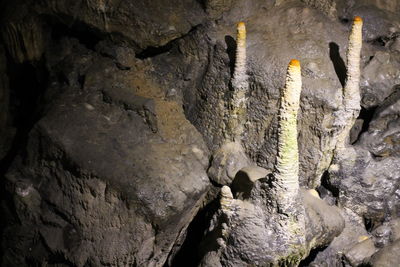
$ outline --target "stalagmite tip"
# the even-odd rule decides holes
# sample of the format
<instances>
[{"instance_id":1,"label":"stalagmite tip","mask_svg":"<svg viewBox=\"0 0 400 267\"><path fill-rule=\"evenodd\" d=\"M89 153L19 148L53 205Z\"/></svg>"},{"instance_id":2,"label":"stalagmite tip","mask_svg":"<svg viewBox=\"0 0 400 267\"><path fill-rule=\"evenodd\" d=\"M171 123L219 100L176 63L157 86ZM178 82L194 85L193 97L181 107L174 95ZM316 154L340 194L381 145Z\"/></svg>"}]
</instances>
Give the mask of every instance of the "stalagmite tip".
<instances>
[{"instance_id":1,"label":"stalagmite tip","mask_svg":"<svg viewBox=\"0 0 400 267\"><path fill-rule=\"evenodd\" d=\"M354 23L362 23L363 21L361 17L359 16L355 16L354 19Z\"/></svg>"},{"instance_id":2,"label":"stalagmite tip","mask_svg":"<svg viewBox=\"0 0 400 267\"><path fill-rule=\"evenodd\" d=\"M291 66L300 67L300 61L295 59L292 59L289 64Z\"/></svg>"}]
</instances>

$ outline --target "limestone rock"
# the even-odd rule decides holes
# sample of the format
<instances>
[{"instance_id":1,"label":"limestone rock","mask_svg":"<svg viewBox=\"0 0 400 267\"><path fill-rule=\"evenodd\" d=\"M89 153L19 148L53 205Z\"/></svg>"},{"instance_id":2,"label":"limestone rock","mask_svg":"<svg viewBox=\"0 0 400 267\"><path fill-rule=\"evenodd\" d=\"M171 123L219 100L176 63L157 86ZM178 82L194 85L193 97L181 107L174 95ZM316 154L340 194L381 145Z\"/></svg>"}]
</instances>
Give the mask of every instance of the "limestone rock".
<instances>
[{"instance_id":1,"label":"limestone rock","mask_svg":"<svg viewBox=\"0 0 400 267\"><path fill-rule=\"evenodd\" d=\"M345 219L345 227L339 236L335 237L331 243L323 251L319 252L315 258L310 264L310 266L336 266L343 263L343 254L349 252L353 260L354 259L361 259L361 262L366 257L372 255L368 253L372 251L373 242L370 235L366 230L364 224L363 219L348 208L340 209L341 216ZM358 245L367 240L371 240L362 245ZM353 247L355 251L352 251ZM361 248L357 247L361 246Z\"/></svg>"},{"instance_id":2,"label":"limestone rock","mask_svg":"<svg viewBox=\"0 0 400 267\"><path fill-rule=\"evenodd\" d=\"M1 13L3 44L9 56L11 66L22 62L47 75L38 115L28 142L7 173L7 192L14 197L9 216L16 215L16 224L8 225L4 232L4 265L23 266L25 258L37 265L62 264L81 266L121 265L158 266L173 258L185 238L186 228L203 202L210 185L206 172L210 161L210 152L224 147L226 139L227 106L235 59L235 24L240 20L246 22L249 90L247 117L239 151L216 153L208 174L219 185L232 183L233 197L231 205L233 214L228 223L217 211L212 227L217 238L204 258L204 266L259 264L275 262L278 257L291 255L284 264L296 264L315 245L321 244L329 246L318 254L314 264L328 263L334 266L342 261L342 252L347 252L371 236L365 229L362 218L376 226L389 217L393 237L399 236L395 222L399 214L398 108L395 99L398 81L399 3L394 0L357 0L353 1L309 0L299 1L219 0L151 1L89 0L72 2L63 0L6 0L1 2ZM286 64L292 57L302 61L303 94L301 99L298 128L301 185L317 189L321 177L330 165L335 145L335 111L340 108L345 69L343 58L351 19L355 15L361 15L365 22L362 58L362 106L370 111L378 107L368 130L361 126L363 118L359 118L360 131L352 131L356 146L346 151L345 161L331 167L330 178L332 204L338 203L347 227L329 244L343 225L336 208L327 206L308 192L304 216L312 226L305 239L287 241L280 225L283 215L271 214L274 206L267 190L271 182L269 172L275 163L279 90L283 86ZM0 111L5 110L9 89L1 84ZM4 70L4 59L0 59L0 82L7 81L4 72L22 75L13 69ZM305 244L306 250L287 252L285 245L291 243ZM333 19L335 2L339 19ZM329 213L336 219L331 222L326 219Z\"/></svg>"},{"instance_id":3,"label":"limestone rock","mask_svg":"<svg viewBox=\"0 0 400 267\"><path fill-rule=\"evenodd\" d=\"M374 267L379 267L394 266L398 265L399 261L400 245L400 239L399 239L395 241L390 245L380 250L380 251L373 255L370 262Z\"/></svg>"},{"instance_id":4,"label":"limestone rock","mask_svg":"<svg viewBox=\"0 0 400 267\"><path fill-rule=\"evenodd\" d=\"M23 17L18 17L5 23L2 33L1 31L3 39L8 52L16 63L22 63L26 61L39 61L41 58L45 50L45 43L47 35L45 31L45 27L42 20L37 17L30 15Z\"/></svg>"},{"instance_id":5,"label":"limestone rock","mask_svg":"<svg viewBox=\"0 0 400 267\"><path fill-rule=\"evenodd\" d=\"M373 240L376 247L379 248L385 247L387 245L391 242L392 234L392 230L389 224L387 223L385 223L375 228L372 233L374 237Z\"/></svg>"},{"instance_id":6,"label":"limestone rock","mask_svg":"<svg viewBox=\"0 0 400 267\"><path fill-rule=\"evenodd\" d=\"M398 203L399 195L397 189L400 179L398 167L400 163L400 159L393 157L388 157L381 160L374 159L367 150L359 148L355 149L351 148L345 152L347 155L339 165L337 171L331 168L330 179L339 189L339 201L342 206L350 208L360 216L365 217L376 222L380 221L386 216L390 214L397 214L399 209Z\"/></svg>"},{"instance_id":7,"label":"limestone rock","mask_svg":"<svg viewBox=\"0 0 400 267\"><path fill-rule=\"evenodd\" d=\"M155 84L151 77L140 76L143 82L147 81L147 91L137 91L138 79L132 83L133 71L119 70L111 60L87 51L84 58L81 54L83 48L76 43L62 59L62 63L53 58L54 66L62 64L71 66L61 70L73 81L75 71L86 77L81 89L78 81L73 82L55 97L45 116L36 124L30 135L26 154L15 161L7 174L8 190L14 196L17 218L22 223L6 228L7 249L3 263L22 266L27 257L33 262L45 262L57 254L61 259L77 266L92 265L118 265L163 266L176 241L183 238L187 227L199 208L210 185L206 172L208 164L208 150L196 129L185 118L179 103L154 97ZM14 242L12 236L23 236L22 242ZM27 244L36 248L32 251ZM21 251L17 256L13 251ZM62 48L59 53L66 53ZM30 231L30 235L23 234Z\"/></svg>"},{"instance_id":8,"label":"limestone rock","mask_svg":"<svg viewBox=\"0 0 400 267\"><path fill-rule=\"evenodd\" d=\"M236 175L234 181L233 179L232 188L235 193L235 197L242 200L249 198L255 184L257 180L267 177L271 172L270 170L267 170L261 167L255 166L248 166L241 169Z\"/></svg>"},{"instance_id":9,"label":"limestone rock","mask_svg":"<svg viewBox=\"0 0 400 267\"><path fill-rule=\"evenodd\" d=\"M370 151L373 156L377 158L398 157L400 156L400 119L399 115L400 111L400 87L396 87L395 92L388 97L376 110L370 123L367 131L362 134L358 143L359 145L364 147Z\"/></svg>"},{"instance_id":10,"label":"limestone rock","mask_svg":"<svg viewBox=\"0 0 400 267\"><path fill-rule=\"evenodd\" d=\"M34 6L40 14L63 15L67 23L76 20L78 20L100 32L112 34L119 38L118 34L131 41L136 47L140 51L148 47L155 47L162 46L174 39L178 38L190 31L195 26L201 23L204 19L205 15L198 1L166 1L162 0L149 2L145 1L126 2L94 0L88 1L80 1L72 4L68 1L59 1L49 0L47 1L42 1Z\"/></svg>"},{"instance_id":11,"label":"limestone rock","mask_svg":"<svg viewBox=\"0 0 400 267\"><path fill-rule=\"evenodd\" d=\"M339 23L332 22L319 12L295 1L287 1L275 8L259 7L258 15L252 15L244 19L238 14L236 5L231 12L232 17L227 18L219 23L207 25L203 30L207 30L209 39L199 40L197 35L189 36L182 42L186 64L200 64L201 68L195 70L201 74L201 84L195 87L197 91L183 96L194 108L189 111L188 117L203 135L210 149L214 150L223 144L226 128L224 122L228 100L229 84L232 74L230 66L234 65L234 44L232 39L235 34L235 23L240 20L252 22L247 24L247 47L249 91L247 116L242 142L246 152L253 161L263 168L272 169L276 155L277 109L280 89L284 82L286 65L292 57L299 59L304 67L303 78L303 92L300 108L298 129L299 127L300 175L302 185L308 184L312 187L318 185L320 176L329 165L335 143L329 134L333 127L333 111L339 108L341 96L341 84L335 72L335 66L328 57L317 56L324 54L335 53L334 48L330 48L329 42L335 43L339 48L338 54L344 51L348 35ZM285 42L277 41L276 36L285 36ZM276 27L272 25L285 25L285 27ZM330 39L335 35L335 40ZM205 49L199 47L210 47Z\"/></svg>"},{"instance_id":12,"label":"limestone rock","mask_svg":"<svg viewBox=\"0 0 400 267\"><path fill-rule=\"evenodd\" d=\"M352 3L350 2L347 3L349 6L347 10L347 18L350 19L356 15L361 17L365 20L364 31L364 40L371 41L377 40L381 37L390 36L394 33L399 31L400 27L400 19L397 14L399 10L399 4L395 1L391 0L383 2L376 0L370 0L366 1L362 0L357 0Z\"/></svg>"},{"instance_id":13,"label":"limestone rock","mask_svg":"<svg viewBox=\"0 0 400 267\"><path fill-rule=\"evenodd\" d=\"M389 224L390 224L392 234L392 238L390 239L395 240L400 239L400 218L396 218L396 219L391 220Z\"/></svg>"},{"instance_id":14,"label":"limestone rock","mask_svg":"<svg viewBox=\"0 0 400 267\"><path fill-rule=\"evenodd\" d=\"M204 3L207 13L212 17L217 18L221 16L223 12L228 11L236 1L237 0L205 0Z\"/></svg>"},{"instance_id":15,"label":"limestone rock","mask_svg":"<svg viewBox=\"0 0 400 267\"><path fill-rule=\"evenodd\" d=\"M235 177L238 171L244 167L250 165L251 163L244 151L240 143L236 142L227 142L219 149L214 153L211 165L208 171L208 176L209 174L211 180L218 184L223 185L230 185Z\"/></svg>"},{"instance_id":16,"label":"limestone rock","mask_svg":"<svg viewBox=\"0 0 400 267\"><path fill-rule=\"evenodd\" d=\"M358 266L364 263L368 262L369 258L375 253L376 249L374 245L374 242L370 239L366 239L353 247L348 251L344 254L347 260L350 262L351 266Z\"/></svg>"},{"instance_id":17,"label":"limestone rock","mask_svg":"<svg viewBox=\"0 0 400 267\"><path fill-rule=\"evenodd\" d=\"M396 91L377 108L367 131L361 134L361 138L355 147L350 147L343 153L344 159L338 165L330 167L330 182L339 189L339 202L343 205L353 210L358 214L376 222L380 221L386 216L392 215L397 217L399 213L399 193L397 189L400 179L398 167L400 162L398 156L399 147L397 143L398 127L398 92Z\"/></svg>"},{"instance_id":18,"label":"limestone rock","mask_svg":"<svg viewBox=\"0 0 400 267\"><path fill-rule=\"evenodd\" d=\"M362 104L365 108L369 108L381 105L386 98L396 91L395 85L400 83L400 55L395 53L390 53L386 51L377 51L372 57L365 67L362 74L361 84L360 85L363 92Z\"/></svg>"},{"instance_id":19,"label":"limestone rock","mask_svg":"<svg viewBox=\"0 0 400 267\"><path fill-rule=\"evenodd\" d=\"M231 198L231 192L226 185L221 189L221 213L216 213L212 223L213 227L206 237L207 242L205 247L212 247L205 254L201 262L202 266L220 266L232 266L280 264L295 265L313 248L329 244L344 229L344 220L341 215L338 208L329 206L323 201L309 191L301 191L302 197L293 208L300 223L305 221L305 225L297 227L295 222L287 220L286 216L273 210L271 202L273 201L269 187L270 182L268 177L265 177L268 171L259 167L246 167L239 172L232 185L234 189L236 198ZM289 233L293 228L297 230L296 234ZM303 201L305 206L301 214ZM305 215L305 220L300 218Z\"/></svg>"},{"instance_id":20,"label":"limestone rock","mask_svg":"<svg viewBox=\"0 0 400 267\"><path fill-rule=\"evenodd\" d=\"M301 0L306 4L319 10L329 17L329 18L334 19L336 18L337 14L336 6L336 2L333 0Z\"/></svg>"},{"instance_id":21,"label":"limestone rock","mask_svg":"<svg viewBox=\"0 0 400 267\"><path fill-rule=\"evenodd\" d=\"M306 191L302 190L302 195L305 207L306 215L306 222L307 240L312 247L322 247L327 245L332 242L332 240L342 232L345 226L345 222L338 208L334 206L330 206L323 201L310 190Z\"/></svg>"}]
</instances>

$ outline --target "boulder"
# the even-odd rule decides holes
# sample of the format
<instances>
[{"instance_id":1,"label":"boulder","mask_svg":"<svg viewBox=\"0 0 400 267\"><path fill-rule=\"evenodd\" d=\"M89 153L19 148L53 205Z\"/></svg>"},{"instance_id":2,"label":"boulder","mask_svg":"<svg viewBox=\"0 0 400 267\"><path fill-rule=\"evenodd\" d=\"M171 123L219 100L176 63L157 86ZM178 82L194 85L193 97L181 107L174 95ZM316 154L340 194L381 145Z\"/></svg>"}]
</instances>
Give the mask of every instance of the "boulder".
<instances>
[{"instance_id":1,"label":"boulder","mask_svg":"<svg viewBox=\"0 0 400 267\"><path fill-rule=\"evenodd\" d=\"M4 264L24 266L26 261L43 264L56 255L58 263L68 263L76 266L95 265L112 265L163 266L174 244L185 236L186 229L202 204L210 185L206 172L208 165L208 150L198 132L185 118L180 104L153 96L158 89L150 87L151 77L141 76L142 82L148 81L147 86L129 79L136 74L118 69L111 59L102 57L88 50L83 58L81 52L86 49L73 41L74 46L68 48L69 53L59 47L60 53L65 53L60 62L53 58L53 64L64 67L59 70L72 81L70 86L66 85L54 98L46 113L30 133L26 153L15 160L7 175L7 189L14 197L13 203L19 223L5 228L6 244ZM138 91L138 86L146 86L146 91ZM84 75L84 82L75 79ZM22 242L15 241L16 236L21 238Z\"/></svg>"},{"instance_id":2,"label":"boulder","mask_svg":"<svg viewBox=\"0 0 400 267\"><path fill-rule=\"evenodd\" d=\"M400 245L400 238L393 242L393 243L382 249L371 257L370 263L375 267L379 267L394 266L398 265L399 261Z\"/></svg>"}]
</instances>

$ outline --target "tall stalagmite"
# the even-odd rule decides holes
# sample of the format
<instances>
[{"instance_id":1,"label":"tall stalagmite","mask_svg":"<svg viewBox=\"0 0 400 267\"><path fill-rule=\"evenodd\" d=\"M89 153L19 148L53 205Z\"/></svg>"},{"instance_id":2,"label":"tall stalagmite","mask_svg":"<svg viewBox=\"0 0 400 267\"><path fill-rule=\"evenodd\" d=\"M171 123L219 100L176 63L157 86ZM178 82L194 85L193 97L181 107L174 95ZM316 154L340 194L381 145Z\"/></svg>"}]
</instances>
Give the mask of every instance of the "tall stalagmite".
<instances>
[{"instance_id":1,"label":"tall stalagmite","mask_svg":"<svg viewBox=\"0 0 400 267\"><path fill-rule=\"evenodd\" d=\"M297 116L299 107L301 88L302 87L300 62L294 59L290 61L287 72L286 80L286 84L282 91L281 98L281 104L279 112L278 152L275 168L273 173L278 207L285 212L285 210L290 209L293 205L299 190L299 180L298 176L299 170L299 162L297 136Z\"/></svg>"},{"instance_id":2,"label":"tall stalagmite","mask_svg":"<svg viewBox=\"0 0 400 267\"><path fill-rule=\"evenodd\" d=\"M347 78L345 86L343 90L343 112L338 119L339 121L343 121L344 127L337 139L338 141L336 147L340 154L340 150L345 148L352 127L360 111L360 90L359 86L360 80L360 59L362 43L362 30L363 20L358 16L356 16L353 21L351 32L349 38L349 42L347 52Z\"/></svg>"},{"instance_id":3,"label":"tall stalagmite","mask_svg":"<svg viewBox=\"0 0 400 267\"><path fill-rule=\"evenodd\" d=\"M247 76L246 71L246 28L244 22L239 22L237 25L237 39L236 58L233 78L232 79L232 85L233 89L229 118L229 129L232 141L239 140L242 133L243 133L243 129L246 118L246 94L248 90Z\"/></svg>"}]
</instances>

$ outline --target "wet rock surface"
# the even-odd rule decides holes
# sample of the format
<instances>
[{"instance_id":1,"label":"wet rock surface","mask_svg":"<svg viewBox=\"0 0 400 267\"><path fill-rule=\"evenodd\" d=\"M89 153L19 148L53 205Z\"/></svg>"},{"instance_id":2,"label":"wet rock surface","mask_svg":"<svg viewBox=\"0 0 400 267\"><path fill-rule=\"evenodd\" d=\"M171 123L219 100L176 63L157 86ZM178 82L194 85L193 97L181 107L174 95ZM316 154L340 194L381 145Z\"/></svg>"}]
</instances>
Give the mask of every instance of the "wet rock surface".
<instances>
[{"instance_id":1,"label":"wet rock surface","mask_svg":"<svg viewBox=\"0 0 400 267\"><path fill-rule=\"evenodd\" d=\"M273 230L279 229L279 218L262 205L260 186L268 186L268 176L275 163L277 147L277 112L287 64L291 58L299 58L302 68L303 87L298 122L300 182L304 189L317 189L321 194L322 201L313 190L304 193L307 249L300 256L312 266L356 265L369 262L374 266L396 266L399 234L400 199L399 138L400 3L394 0L345 1L335 0L274 1L196 0L172 1L58 1L2 1L0 55L0 110L2 213L7 220L2 241L4 266L60 265L73 266L160 266L172 264L183 243L190 243L190 234L186 234L199 209L215 199L220 186L232 184L235 200L242 208L234 222L238 225L227 242L228 248L221 254L217 248L224 244L214 236L202 254L202 266L230 266L274 261L273 255L281 255L285 244ZM340 107L346 72L345 54L351 18L355 15L362 16L365 22L361 70L361 105L363 109L352 132L351 144L339 161L332 165L336 142L334 114ZM231 82L235 60L235 23L245 21L247 29L247 70L249 89L246 120L240 144L230 145L226 143L229 99L232 92ZM212 234L220 237L227 228L215 216ZM314 259L307 259L307 254L314 248L319 250ZM203 225L197 230L203 233L211 225ZM229 242L241 245L230 251Z\"/></svg>"}]
</instances>

